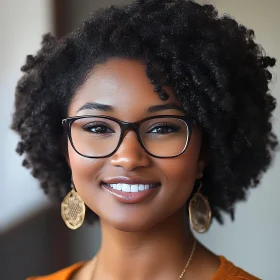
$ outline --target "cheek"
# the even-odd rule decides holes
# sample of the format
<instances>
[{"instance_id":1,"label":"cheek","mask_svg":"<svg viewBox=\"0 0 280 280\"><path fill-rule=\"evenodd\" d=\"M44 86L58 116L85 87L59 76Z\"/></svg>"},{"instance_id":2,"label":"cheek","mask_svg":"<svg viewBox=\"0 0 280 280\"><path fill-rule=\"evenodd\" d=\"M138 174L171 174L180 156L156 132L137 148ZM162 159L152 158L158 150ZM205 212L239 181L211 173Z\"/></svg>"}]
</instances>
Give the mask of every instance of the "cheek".
<instances>
[{"instance_id":1,"label":"cheek","mask_svg":"<svg viewBox=\"0 0 280 280\"><path fill-rule=\"evenodd\" d=\"M70 144L68 145L69 153L69 161L72 173L72 177L75 184L75 186L77 190L82 197L87 197L90 191L93 187L99 187L91 185L98 181L97 179L100 173L101 168L102 170L104 160L102 159L92 159L81 156L74 151Z\"/></svg>"},{"instance_id":2,"label":"cheek","mask_svg":"<svg viewBox=\"0 0 280 280\"><path fill-rule=\"evenodd\" d=\"M192 160L190 157L186 157L182 156L181 157L171 161L169 164L162 164L161 166L167 181L168 181L168 184L179 186L180 185L188 187L195 179L196 173L196 165Z\"/></svg>"},{"instance_id":3,"label":"cheek","mask_svg":"<svg viewBox=\"0 0 280 280\"><path fill-rule=\"evenodd\" d=\"M197 177L198 171L198 161L200 149L200 139L199 134L195 134L190 143L186 151L181 155L177 157L169 159L163 160L158 160L158 166L161 170L164 177L163 182L167 186L165 190L167 192L167 196L173 198L174 203L181 204L187 201L193 190L194 184Z\"/></svg>"},{"instance_id":4,"label":"cheek","mask_svg":"<svg viewBox=\"0 0 280 280\"><path fill-rule=\"evenodd\" d=\"M104 159L91 159L78 155L74 150L69 147L69 160L72 173L72 177L77 191L79 195L86 205L94 212L98 215L101 215L100 208L100 201L102 201L102 194L100 186L98 185L99 181L98 179L103 168L104 164Z\"/></svg>"},{"instance_id":5,"label":"cheek","mask_svg":"<svg viewBox=\"0 0 280 280\"><path fill-rule=\"evenodd\" d=\"M161 163L161 169L164 173L166 185L169 187L167 189L169 197L177 198L180 200L187 201L189 197L192 192L196 178L196 174L197 166L196 162L197 158L195 155L191 155L187 153L177 158L175 158L168 163Z\"/></svg>"}]
</instances>

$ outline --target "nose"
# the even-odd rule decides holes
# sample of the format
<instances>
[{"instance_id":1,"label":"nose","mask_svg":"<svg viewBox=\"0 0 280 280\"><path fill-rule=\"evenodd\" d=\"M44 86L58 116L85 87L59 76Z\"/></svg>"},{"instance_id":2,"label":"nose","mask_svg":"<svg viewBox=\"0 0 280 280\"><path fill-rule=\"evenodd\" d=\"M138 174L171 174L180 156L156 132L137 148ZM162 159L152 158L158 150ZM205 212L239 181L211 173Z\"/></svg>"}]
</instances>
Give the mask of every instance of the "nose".
<instances>
[{"instance_id":1,"label":"nose","mask_svg":"<svg viewBox=\"0 0 280 280\"><path fill-rule=\"evenodd\" d=\"M122 142L117 151L111 156L110 160L112 165L121 167L128 171L132 171L138 167L147 167L150 165L151 161L150 157L141 146L138 140L136 133L133 131L128 131L124 137Z\"/></svg>"}]
</instances>

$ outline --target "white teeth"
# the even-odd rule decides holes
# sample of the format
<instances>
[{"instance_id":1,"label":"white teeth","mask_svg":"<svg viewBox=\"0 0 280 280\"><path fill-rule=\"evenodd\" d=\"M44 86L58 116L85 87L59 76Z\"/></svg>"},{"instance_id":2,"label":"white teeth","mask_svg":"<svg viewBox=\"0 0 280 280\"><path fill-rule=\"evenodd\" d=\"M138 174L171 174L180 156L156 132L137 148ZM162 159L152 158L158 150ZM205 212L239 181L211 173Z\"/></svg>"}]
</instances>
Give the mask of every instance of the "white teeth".
<instances>
[{"instance_id":1,"label":"white teeth","mask_svg":"<svg viewBox=\"0 0 280 280\"><path fill-rule=\"evenodd\" d=\"M138 185L136 184L132 185L131 186L131 192L138 192L139 190L138 189Z\"/></svg>"},{"instance_id":2,"label":"white teeth","mask_svg":"<svg viewBox=\"0 0 280 280\"><path fill-rule=\"evenodd\" d=\"M146 190L147 190L153 187L153 185L145 184L131 184L133 185L122 183L118 183L116 184L108 184L110 187L116 190L120 190L124 192L140 192Z\"/></svg>"},{"instance_id":3,"label":"white teeth","mask_svg":"<svg viewBox=\"0 0 280 280\"><path fill-rule=\"evenodd\" d=\"M120 184L122 185L122 189L120 189L124 192L131 192L131 186L128 184Z\"/></svg>"}]
</instances>

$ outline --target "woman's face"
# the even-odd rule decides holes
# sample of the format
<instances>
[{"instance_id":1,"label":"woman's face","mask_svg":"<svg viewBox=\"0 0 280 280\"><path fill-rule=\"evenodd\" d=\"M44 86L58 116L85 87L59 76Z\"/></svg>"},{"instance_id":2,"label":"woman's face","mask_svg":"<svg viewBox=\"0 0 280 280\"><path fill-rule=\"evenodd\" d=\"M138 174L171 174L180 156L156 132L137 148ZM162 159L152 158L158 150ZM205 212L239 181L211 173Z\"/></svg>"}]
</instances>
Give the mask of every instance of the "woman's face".
<instances>
[{"instance_id":1,"label":"woman's face","mask_svg":"<svg viewBox=\"0 0 280 280\"><path fill-rule=\"evenodd\" d=\"M189 145L186 151L179 156L172 158L156 158L146 153L139 143L135 132L131 130L127 132L118 150L110 157L95 159L86 158L78 154L68 141L69 161L72 172L73 180L78 193L89 208L108 224L122 231L144 231L163 221L183 208L193 189L195 179L200 178L204 165L203 159L200 155L201 141L201 133L199 127L194 126ZM137 61L121 59L112 59L96 67L83 85L75 94L69 107L68 116L93 115L97 116L104 115L128 122L135 122L152 116L167 115L184 116L183 110L174 108L160 108L149 113L149 107L161 105L172 104L182 108L172 91L166 88L170 98L166 101L160 100L145 72L145 66ZM156 187L140 194L129 193L131 199L124 199L112 192L112 188L106 186L103 182L108 183L148 184L157 183ZM78 110L88 103L96 103L109 105L112 110L105 110L101 107L91 106L92 108ZM124 193L127 198L128 193Z\"/></svg>"}]
</instances>

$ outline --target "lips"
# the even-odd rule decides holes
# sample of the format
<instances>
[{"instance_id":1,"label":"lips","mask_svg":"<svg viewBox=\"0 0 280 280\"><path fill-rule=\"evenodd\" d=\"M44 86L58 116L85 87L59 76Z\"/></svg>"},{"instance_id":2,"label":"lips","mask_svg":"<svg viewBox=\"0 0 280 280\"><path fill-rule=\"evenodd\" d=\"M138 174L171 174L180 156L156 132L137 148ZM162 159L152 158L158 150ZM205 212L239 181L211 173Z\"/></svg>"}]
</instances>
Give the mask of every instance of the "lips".
<instances>
[{"instance_id":1,"label":"lips","mask_svg":"<svg viewBox=\"0 0 280 280\"><path fill-rule=\"evenodd\" d=\"M114 197L117 201L130 204L135 203L139 203L153 197L159 190L161 184L152 180L141 178L116 177L105 180L101 183L102 188Z\"/></svg>"},{"instance_id":2,"label":"lips","mask_svg":"<svg viewBox=\"0 0 280 280\"><path fill-rule=\"evenodd\" d=\"M155 184L159 184L159 182L157 181L146 178L140 177L130 177L118 176L120 177L109 178L104 180L103 183L110 184L116 184L120 183L131 184L148 184L150 185Z\"/></svg>"}]
</instances>

